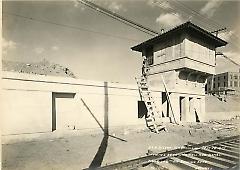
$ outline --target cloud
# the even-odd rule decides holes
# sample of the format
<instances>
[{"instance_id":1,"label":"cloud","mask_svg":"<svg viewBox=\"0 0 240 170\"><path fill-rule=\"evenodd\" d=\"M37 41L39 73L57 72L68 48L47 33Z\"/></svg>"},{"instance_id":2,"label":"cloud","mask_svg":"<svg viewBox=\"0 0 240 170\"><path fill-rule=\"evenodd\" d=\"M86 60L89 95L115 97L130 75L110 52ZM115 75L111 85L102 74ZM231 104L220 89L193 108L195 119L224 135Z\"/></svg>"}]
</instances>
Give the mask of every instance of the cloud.
<instances>
[{"instance_id":1,"label":"cloud","mask_svg":"<svg viewBox=\"0 0 240 170\"><path fill-rule=\"evenodd\" d=\"M2 38L2 50L3 54L7 54L8 51L14 49L15 49L17 44L13 41L9 40L4 40L6 39Z\"/></svg>"},{"instance_id":2,"label":"cloud","mask_svg":"<svg viewBox=\"0 0 240 170\"><path fill-rule=\"evenodd\" d=\"M75 8L80 8L83 12L85 9L85 7L81 4L77 1L79 0L74 0L72 1Z\"/></svg>"},{"instance_id":3,"label":"cloud","mask_svg":"<svg viewBox=\"0 0 240 170\"><path fill-rule=\"evenodd\" d=\"M167 14L162 14L156 19L156 23L159 24L160 27L163 28L170 28L180 24L183 23L183 18L177 13L165 13Z\"/></svg>"},{"instance_id":4,"label":"cloud","mask_svg":"<svg viewBox=\"0 0 240 170\"><path fill-rule=\"evenodd\" d=\"M38 54L42 54L45 50L45 49L41 47L38 47L34 49L34 52Z\"/></svg>"},{"instance_id":5,"label":"cloud","mask_svg":"<svg viewBox=\"0 0 240 170\"><path fill-rule=\"evenodd\" d=\"M108 9L115 13L116 12L121 11L125 11L127 10L123 8L123 5L117 2L108 0L100 0L102 1L94 0L89 0L89 1L94 3L98 5ZM74 0L72 1L75 8L80 8L81 10L85 10L85 6L78 2L78 0Z\"/></svg>"},{"instance_id":6,"label":"cloud","mask_svg":"<svg viewBox=\"0 0 240 170\"><path fill-rule=\"evenodd\" d=\"M172 8L169 2L165 1L164 2L160 4L160 7L164 9L171 9Z\"/></svg>"},{"instance_id":7,"label":"cloud","mask_svg":"<svg viewBox=\"0 0 240 170\"><path fill-rule=\"evenodd\" d=\"M201 14L206 15L210 18L211 17L213 16L216 11L221 5L223 2L222 0L212 0L208 1L200 11Z\"/></svg>"},{"instance_id":8,"label":"cloud","mask_svg":"<svg viewBox=\"0 0 240 170\"><path fill-rule=\"evenodd\" d=\"M123 10L123 6L120 4L116 2L111 2L108 6L109 9L113 12L117 12L121 10Z\"/></svg>"},{"instance_id":9,"label":"cloud","mask_svg":"<svg viewBox=\"0 0 240 170\"><path fill-rule=\"evenodd\" d=\"M146 2L148 3L146 4L153 7L156 6L156 2L158 1L154 0L147 0Z\"/></svg>"},{"instance_id":10,"label":"cloud","mask_svg":"<svg viewBox=\"0 0 240 170\"><path fill-rule=\"evenodd\" d=\"M53 46L50 48L54 51L58 51L59 49L59 47L57 46Z\"/></svg>"},{"instance_id":11,"label":"cloud","mask_svg":"<svg viewBox=\"0 0 240 170\"><path fill-rule=\"evenodd\" d=\"M234 33L234 31L230 31L226 32L223 32L219 33L219 38L220 38L226 41L230 41L229 40Z\"/></svg>"},{"instance_id":12,"label":"cloud","mask_svg":"<svg viewBox=\"0 0 240 170\"><path fill-rule=\"evenodd\" d=\"M79 5L79 2L76 0L71 1L73 2L74 7L76 7L76 9Z\"/></svg>"},{"instance_id":13,"label":"cloud","mask_svg":"<svg viewBox=\"0 0 240 170\"><path fill-rule=\"evenodd\" d=\"M172 8L169 2L164 0L163 1L151 0L147 0L147 4L151 6L152 7L158 6L163 9L171 9Z\"/></svg>"},{"instance_id":14,"label":"cloud","mask_svg":"<svg viewBox=\"0 0 240 170\"><path fill-rule=\"evenodd\" d=\"M92 2L102 7L106 8L115 13L121 11L126 11L126 10L121 3L111 0L100 0L102 1L97 0L93 0Z\"/></svg>"}]
</instances>

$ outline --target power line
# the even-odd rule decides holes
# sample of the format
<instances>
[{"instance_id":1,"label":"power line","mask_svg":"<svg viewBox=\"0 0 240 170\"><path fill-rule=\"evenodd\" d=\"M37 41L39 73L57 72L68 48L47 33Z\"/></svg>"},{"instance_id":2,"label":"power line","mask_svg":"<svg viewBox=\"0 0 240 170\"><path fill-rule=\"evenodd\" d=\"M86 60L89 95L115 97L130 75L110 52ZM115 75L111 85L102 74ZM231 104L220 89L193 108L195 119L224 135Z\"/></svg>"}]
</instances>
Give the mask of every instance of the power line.
<instances>
[{"instance_id":1,"label":"power line","mask_svg":"<svg viewBox=\"0 0 240 170\"><path fill-rule=\"evenodd\" d=\"M196 15L201 19L197 20L203 23L206 23L207 25L211 25L211 28L213 28L211 24L209 23L215 23L215 26L219 26L221 24L219 24L215 21L209 18L207 18L201 14L196 11L192 9L186 5L182 3L177 0L174 0L170 2L175 2L179 4L183 7L182 9L182 13L183 11L186 15L187 14L186 9L187 9L192 12L190 13L193 14L195 17ZM239 49L239 46L238 46L234 43L231 41L229 41L229 44ZM158 4L162 4L164 1L167 2L169 1L167 0L165 0L161 2L158 1L152 2ZM228 28L223 28L225 29L218 29L218 31L220 30L224 30ZM230 58L228 59L232 62L235 62ZM169 8L173 10L175 10L170 6ZM205 20L212 21L210 22L206 22ZM225 55L224 56L225 58L229 58ZM238 38L236 35L235 38ZM160 5L160 7L164 7L162 6ZM215 31L211 33L217 32ZM175 7L177 7L176 4ZM177 8L174 9L177 10ZM184 7L185 9L185 10L183 9ZM176 13L173 14L176 15ZM229 33L231 32L229 31L228 31ZM237 44L239 43L238 41Z\"/></svg>"},{"instance_id":2,"label":"power line","mask_svg":"<svg viewBox=\"0 0 240 170\"><path fill-rule=\"evenodd\" d=\"M188 20L190 20L190 15L184 10L179 10L179 8L174 5L176 7L174 8L170 6L167 8L170 9L173 11L181 11L181 14L186 18L188 19L184 19L184 22ZM163 2L168 2L168 0L164 0L160 2L156 0L157 1L151 2L153 3L159 7L163 10L167 12L170 12L162 5L164 5ZM198 20L198 22L202 23L201 25L205 26L203 27L210 29L208 30L214 29L215 29L215 28L208 26L206 26L210 24L202 20ZM178 17L180 16L178 14L173 12L172 14Z\"/></svg>"},{"instance_id":3,"label":"power line","mask_svg":"<svg viewBox=\"0 0 240 170\"><path fill-rule=\"evenodd\" d=\"M168 2L170 5L169 5L168 9L171 9L173 11L180 11L181 14L187 18L187 20L190 20L191 19L189 13L185 11L187 10L183 9L178 8L181 6L176 6L176 4L172 4L173 1L172 0L170 4L169 1L168 0L164 0L161 2L158 1L152 2L158 4L158 6L162 8L164 10L168 12L170 12L164 8L165 7L159 4L162 4L164 2ZM208 30L214 29L216 29L211 26L206 26L210 24L209 23L204 21L205 20L198 20L196 21L203 24L199 24L203 26L205 26L203 27L210 29ZM177 17L179 16L175 13L172 14L176 15ZM176 7L174 8L172 7L171 5L172 5ZM198 23L197 25L199 25Z\"/></svg>"},{"instance_id":4,"label":"power line","mask_svg":"<svg viewBox=\"0 0 240 170\"><path fill-rule=\"evenodd\" d=\"M109 16L114 19L118 20L130 26L143 32L153 36L157 34L155 31L136 23L119 15L105 9L101 7L86 0L79 0L79 2L84 2L85 5L104 14ZM29 20L45 23L51 24L68 28L75 29L82 31L91 32L91 33L100 34L104 36L115 37L115 38L124 39L132 41L137 41L139 40L130 39L126 37L118 36L101 32L99 32L75 26L68 25L54 22L46 20L39 19L25 16L17 14L5 12L2 13L5 14L17 17L23 18ZM225 57L227 57L226 55Z\"/></svg>"},{"instance_id":5,"label":"power line","mask_svg":"<svg viewBox=\"0 0 240 170\"><path fill-rule=\"evenodd\" d=\"M141 41L140 40L132 39L126 37L120 36L109 34L102 32L91 30L76 26L69 25L60 23L54 22L47 20L39 19L31 17L29 17L18 14L6 12L3 12L3 14L4 14L16 17L22 18L24 19L33 21L38 22L49 24L55 25L63 27L77 30L81 31L88 32L101 35L104 36L105 36L121 39L137 42Z\"/></svg>"},{"instance_id":6,"label":"power line","mask_svg":"<svg viewBox=\"0 0 240 170\"><path fill-rule=\"evenodd\" d=\"M220 52L216 53L216 55L218 55L222 56L234 64L238 66L240 66L240 64L239 64L233 60L229 57L228 57L224 54Z\"/></svg>"},{"instance_id":7,"label":"power line","mask_svg":"<svg viewBox=\"0 0 240 170\"><path fill-rule=\"evenodd\" d=\"M174 11L181 11L179 12L188 18L189 18L189 15L193 17L195 17L200 18L196 20L196 23L204 23L203 24L203 27L207 27L210 30L215 30L219 28L220 27L224 27L215 21L215 20L208 18L205 16L196 11L197 10L192 9L183 3L178 1L179 0L172 0L171 2L170 5L172 5L176 8L174 8L171 6L167 7L170 9ZM240 40L238 36L233 33L228 29L227 28L227 32L230 33L231 33L230 38L230 43L231 45L233 41L234 42L237 44L239 44ZM162 5L159 5L160 4L161 4L164 2L169 2L171 1L166 0L164 0L160 2L158 1L152 2L154 3L158 3L158 5L158 6L162 7L162 9L168 12ZM174 13L174 15L178 15L176 14ZM234 44L232 45L236 47Z\"/></svg>"},{"instance_id":8,"label":"power line","mask_svg":"<svg viewBox=\"0 0 240 170\"><path fill-rule=\"evenodd\" d=\"M78 0L78 2L83 4L90 8L107 16L111 17L111 18L119 21L131 27L143 32L152 36L155 36L159 34L158 32L151 29L135 22L126 18L115 13L100 6L94 3L87 0Z\"/></svg>"},{"instance_id":9,"label":"power line","mask_svg":"<svg viewBox=\"0 0 240 170\"><path fill-rule=\"evenodd\" d=\"M214 26L219 28L220 27L226 27L220 24L214 20L210 18L208 18L203 15L197 11L191 8L184 3L179 1L180 0L171 0L173 1L170 1L174 3L175 1L175 5L177 3L179 5L191 12L191 14L192 14L201 18L204 20L207 20L211 22L206 22L210 25L214 25ZM240 40L238 36L233 33L232 36L236 36L234 37ZM231 30L230 30L227 28L226 28L228 32L231 32Z\"/></svg>"},{"instance_id":10,"label":"power line","mask_svg":"<svg viewBox=\"0 0 240 170\"><path fill-rule=\"evenodd\" d=\"M172 2L179 5L183 8L186 9L192 13L190 14L196 15L194 16L199 16L201 18L205 20L211 20L211 25L215 25L217 27L222 27L224 26L220 26L220 24L213 20L204 16L197 11L191 8L185 4L177 0L173 0Z\"/></svg>"}]
</instances>

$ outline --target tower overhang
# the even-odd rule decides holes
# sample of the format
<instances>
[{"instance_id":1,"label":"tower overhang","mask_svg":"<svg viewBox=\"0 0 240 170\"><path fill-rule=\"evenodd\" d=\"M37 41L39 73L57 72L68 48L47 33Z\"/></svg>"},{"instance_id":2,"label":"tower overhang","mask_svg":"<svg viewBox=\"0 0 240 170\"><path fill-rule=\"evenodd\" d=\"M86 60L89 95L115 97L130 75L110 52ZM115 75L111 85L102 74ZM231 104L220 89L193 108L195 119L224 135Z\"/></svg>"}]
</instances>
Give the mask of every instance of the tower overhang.
<instances>
[{"instance_id":1,"label":"tower overhang","mask_svg":"<svg viewBox=\"0 0 240 170\"><path fill-rule=\"evenodd\" d=\"M137 45L132 47L131 49L134 51L142 52L144 50L148 48L152 48L155 44L164 43L171 37L181 34L186 34L190 36L197 38L195 39L203 40L207 43L213 45L215 48L227 45L227 42L221 39L209 32L190 22L187 22L174 28L166 32L148 40L141 43Z\"/></svg>"}]
</instances>

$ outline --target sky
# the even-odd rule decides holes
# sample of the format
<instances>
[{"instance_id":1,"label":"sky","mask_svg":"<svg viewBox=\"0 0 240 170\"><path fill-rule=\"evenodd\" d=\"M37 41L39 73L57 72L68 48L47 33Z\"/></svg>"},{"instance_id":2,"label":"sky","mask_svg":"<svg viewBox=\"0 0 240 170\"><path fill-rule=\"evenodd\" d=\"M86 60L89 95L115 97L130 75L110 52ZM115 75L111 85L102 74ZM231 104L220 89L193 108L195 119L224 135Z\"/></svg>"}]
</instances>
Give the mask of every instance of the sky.
<instances>
[{"instance_id":1,"label":"sky","mask_svg":"<svg viewBox=\"0 0 240 170\"><path fill-rule=\"evenodd\" d=\"M3 59L13 61L28 62L26 63L37 62L46 59L53 63L57 63L70 68L78 78L85 79L124 83L134 83L134 77L139 76L141 72L141 65L142 61L140 53L132 51L130 48L148 39L152 38L152 36L135 29L91 9L76 1L3 1L3 29L2 38ZM219 33L219 37L230 43L227 46L218 50L235 61L240 64L239 48L240 34L240 1L218 0L201 1L195 0L188 1L178 0L93 0L91 1L118 14L159 32L161 29L168 30L189 20L203 28L212 31L226 27L228 29ZM239 67L220 56L217 56L217 73L228 71L238 71Z\"/></svg>"}]
</instances>

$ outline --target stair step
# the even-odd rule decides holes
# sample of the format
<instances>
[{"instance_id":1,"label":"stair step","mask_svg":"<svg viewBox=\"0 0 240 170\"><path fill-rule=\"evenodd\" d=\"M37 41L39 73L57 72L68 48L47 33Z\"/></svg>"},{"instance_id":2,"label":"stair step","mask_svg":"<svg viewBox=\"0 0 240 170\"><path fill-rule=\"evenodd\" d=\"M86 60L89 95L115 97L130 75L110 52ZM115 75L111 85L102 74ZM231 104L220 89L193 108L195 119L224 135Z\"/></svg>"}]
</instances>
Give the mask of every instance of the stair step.
<instances>
[{"instance_id":1,"label":"stair step","mask_svg":"<svg viewBox=\"0 0 240 170\"><path fill-rule=\"evenodd\" d=\"M150 127L150 128L155 126L153 125L155 124L152 124L147 126Z\"/></svg>"},{"instance_id":2,"label":"stair step","mask_svg":"<svg viewBox=\"0 0 240 170\"><path fill-rule=\"evenodd\" d=\"M162 130L166 130L166 127L162 125L156 125L154 126L154 125L148 125L148 128L153 131L155 131L156 132L157 129L157 132ZM155 126L156 126L156 127Z\"/></svg>"},{"instance_id":3,"label":"stair step","mask_svg":"<svg viewBox=\"0 0 240 170\"><path fill-rule=\"evenodd\" d=\"M149 102L153 102L153 100L151 99L147 99L144 101Z\"/></svg>"},{"instance_id":4,"label":"stair step","mask_svg":"<svg viewBox=\"0 0 240 170\"><path fill-rule=\"evenodd\" d=\"M145 118L147 119L151 119L155 120L154 114L152 114L147 117Z\"/></svg>"},{"instance_id":5,"label":"stair step","mask_svg":"<svg viewBox=\"0 0 240 170\"><path fill-rule=\"evenodd\" d=\"M151 118L146 118L147 123L148 122L153 121L155 121L155 118L151 116L149 117Z\"/></svg>"},{"instance_id":6,"label":"stair step","mask_svg":"<svg viewBox=\"0 0 240 170\"><path fill-rule=\"evenodd\" d=\"M148 122L150 122L155 121L151 118L146 118L147 123Z\"/></svg>"},{"instance_id":7,"label":"stair step","mask_svg":"<svg viewBox=\"0 0 240 170\"><path fill-rule=\"evenodd\" d=\"M143 81L141 82L139 83L141 84L146 84L148 83Z\"/></svg>"}]
</instances>

